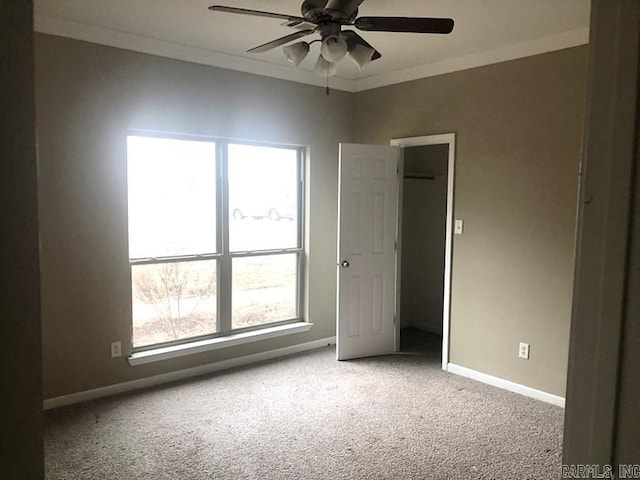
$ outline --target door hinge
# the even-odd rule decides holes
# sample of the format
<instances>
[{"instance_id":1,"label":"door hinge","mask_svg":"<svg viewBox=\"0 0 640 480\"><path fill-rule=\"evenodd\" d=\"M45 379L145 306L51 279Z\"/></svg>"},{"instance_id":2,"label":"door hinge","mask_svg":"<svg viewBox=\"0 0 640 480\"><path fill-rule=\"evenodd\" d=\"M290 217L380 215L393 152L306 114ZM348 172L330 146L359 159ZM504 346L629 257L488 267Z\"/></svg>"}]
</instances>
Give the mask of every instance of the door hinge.
<instances>
[{"instance_id":1,"label":"door hinge","mask_svg":"<svg viewBox=\"0 0 640 480\"><path fill-rule=\"evenodd\" d=\"M394 314L393 319L393 323L395 326L396 322L396 317Z\"/></svg>"}]
</instances>

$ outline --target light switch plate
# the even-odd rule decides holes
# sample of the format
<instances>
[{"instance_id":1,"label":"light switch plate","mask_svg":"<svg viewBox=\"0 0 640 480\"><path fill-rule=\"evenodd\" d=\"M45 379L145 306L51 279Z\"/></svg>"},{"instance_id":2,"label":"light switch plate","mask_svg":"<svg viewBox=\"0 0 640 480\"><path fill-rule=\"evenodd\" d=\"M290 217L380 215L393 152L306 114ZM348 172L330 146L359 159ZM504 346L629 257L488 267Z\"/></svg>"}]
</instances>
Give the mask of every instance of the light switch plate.
<instances>
[{"instance_id":1,"label":"light switch plate","mask_svg":"<svg viewBox=\"0 0 640 480\"><path fill-rule=\"evenodd\" d=\"M463 220L455 220L454 233L457 235L461 235L463 234L464 224Z\"/></svg>"}]
</instances>

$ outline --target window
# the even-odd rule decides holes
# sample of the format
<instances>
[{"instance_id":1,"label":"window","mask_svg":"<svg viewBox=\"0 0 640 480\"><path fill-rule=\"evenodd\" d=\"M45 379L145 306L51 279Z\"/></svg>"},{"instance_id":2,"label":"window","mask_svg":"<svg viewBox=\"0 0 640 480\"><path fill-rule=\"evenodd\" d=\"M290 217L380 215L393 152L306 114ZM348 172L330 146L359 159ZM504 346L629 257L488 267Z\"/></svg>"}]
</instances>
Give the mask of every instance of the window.
<instances>
[{"instance_id":1,"label":"window","mask_svg":"<svg viewBox=\"0 0 640 480\"><path fill-rule=\"evenodd\" d=\"M131 267L132 292L133 345L136 350L184 342L301 320L303 222L302 217L302 149L297 147L256 145L188 138L132 135L128 137L129 260Z\"/></svg>"}]
</instances>

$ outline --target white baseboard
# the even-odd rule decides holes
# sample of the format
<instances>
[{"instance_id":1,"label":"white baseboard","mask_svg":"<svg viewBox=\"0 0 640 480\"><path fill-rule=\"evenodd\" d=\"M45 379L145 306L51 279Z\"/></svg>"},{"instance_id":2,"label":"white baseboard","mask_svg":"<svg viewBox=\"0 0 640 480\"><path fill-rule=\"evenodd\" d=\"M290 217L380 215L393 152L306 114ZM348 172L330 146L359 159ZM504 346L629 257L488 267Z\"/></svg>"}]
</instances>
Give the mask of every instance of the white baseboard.
<instances>
[{"instance_id":1,"label":"white baseboard","mask_svg":"<svg viewBox=\"0 0 640 480\"><path fill-rule=\"evenodd\" d=\"M448 363L447 368L448 372L462 376L487 384L494 386L535 399L564 408L565 406L565 398L542 391L483 373L464 367L452 363Z\"/></svg>"},{"instance_id":2,"label":"white baseboard","mask_svg":"<svg viewBox=\"0 0 640 480\"><path fill-rule=\"evenodd\" d=\"M336 344L336 337L327 338L255 354L248 355L191 368L126 382L76 393L44 400L42 407L46 410L74 404L118 394L159 385L192 378L227 369L251 364L284 356L303 352Z\"/></svg>"}]
</instances>

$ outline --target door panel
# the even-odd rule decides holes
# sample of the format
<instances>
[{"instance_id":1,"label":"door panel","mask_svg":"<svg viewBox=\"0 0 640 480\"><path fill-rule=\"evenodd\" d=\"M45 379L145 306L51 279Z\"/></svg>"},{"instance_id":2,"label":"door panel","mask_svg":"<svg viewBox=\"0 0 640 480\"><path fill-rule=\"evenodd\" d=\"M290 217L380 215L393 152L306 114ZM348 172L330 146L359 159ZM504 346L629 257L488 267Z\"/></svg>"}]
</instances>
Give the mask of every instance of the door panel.
<instances>
[{"instance_id":1,"label":"door panel","mask_svg":"<svg viewBox=\"0 0 640 480\"><path fill-rule=\"evenodd\" d=\"M338 267L337 354L338 360L394 353L395 331L394 325L396 284L396 249L398 186L398 163L402 151L397 147L347 144L340 144Z\"/></svg>"}]
</instances>

